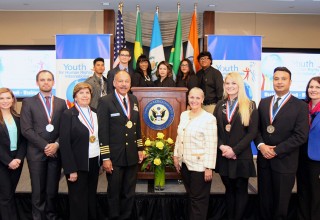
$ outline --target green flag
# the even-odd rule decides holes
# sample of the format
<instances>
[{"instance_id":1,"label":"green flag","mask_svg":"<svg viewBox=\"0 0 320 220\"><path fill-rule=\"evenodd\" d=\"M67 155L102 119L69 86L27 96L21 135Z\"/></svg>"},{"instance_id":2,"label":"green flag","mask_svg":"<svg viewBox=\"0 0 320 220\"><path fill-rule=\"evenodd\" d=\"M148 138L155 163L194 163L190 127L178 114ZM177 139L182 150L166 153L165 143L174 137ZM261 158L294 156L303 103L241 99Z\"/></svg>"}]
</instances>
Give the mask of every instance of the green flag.
<instances>
[{"instance_id":1,"label":"green flag","mask_svg":"<svg viewBox=\"0 0 320 220\"><path fill-rule=\"evenodd\" d=\"M180 8L178 5L178 18L175 33L174 39L173 46L171 50L169 61L170 64L173 65L173 73L176 75L179 69L180 62L182 59L183 54L182 39L182 29L180 12Z\"/></svg>"},{"instance_id":2,"label":"green flag","mask_svg":"<svg viewBox=\"0 0 320 220\"><path fill-rule=\"evenodd\" d=\"M142 41L142 30L141 25L140 14L139 7L137 7L136 24L136 34L134 46L134 53L133 68L136 69L136 65L138 57L142 54L143 54Z\"/></svg>"}]
</instances>

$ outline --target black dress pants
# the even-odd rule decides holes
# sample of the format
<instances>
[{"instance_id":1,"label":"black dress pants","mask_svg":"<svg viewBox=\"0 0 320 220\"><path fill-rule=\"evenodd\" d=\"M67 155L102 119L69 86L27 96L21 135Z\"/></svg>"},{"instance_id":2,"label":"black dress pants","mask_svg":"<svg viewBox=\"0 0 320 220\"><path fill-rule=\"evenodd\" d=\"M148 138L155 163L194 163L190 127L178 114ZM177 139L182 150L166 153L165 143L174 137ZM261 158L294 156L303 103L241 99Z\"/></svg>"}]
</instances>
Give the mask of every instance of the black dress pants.
<instances>
[{"instance_id":1,"label":"black dress pants","mask_svg":"<svg viewBox=\"0 0 320 220\"><path fill-rule=\"evenodd\" d=\"M97 220L97 206L96 197L97 187L99 175L99 157L89 158L89 171L78 171L77 174L78 176L77 181L73 182L68 181L69 175L66 175L67 182L68 188L68 194L70 211L70 215L69 220Z\"/></svg>"},{"instance_id":2,"label":"black dress pants","mask_svg":"<svg viewBox=\"0 0 320 220\"><path fill-rule=\"evenodd\" d=\"M187 167L183 162L182 164L181 173L183 182L186 189L186 191L188 195L188 201L189 219L192 220L205 220L207 219L207 215L209 202L211 185L211 181L209 182L205 182L204 177L204 172L189 171Z\"/></svg>"}]
</instances>

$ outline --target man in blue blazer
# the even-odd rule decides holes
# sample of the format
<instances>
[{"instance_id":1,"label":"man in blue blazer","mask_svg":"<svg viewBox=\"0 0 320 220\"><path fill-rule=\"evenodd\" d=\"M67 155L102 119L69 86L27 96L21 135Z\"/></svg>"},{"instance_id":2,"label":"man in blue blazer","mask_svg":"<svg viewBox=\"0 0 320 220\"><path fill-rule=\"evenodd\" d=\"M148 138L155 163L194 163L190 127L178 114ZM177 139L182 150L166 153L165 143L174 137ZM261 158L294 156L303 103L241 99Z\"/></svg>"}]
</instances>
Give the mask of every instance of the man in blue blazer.
<instances>
[{"instance_id":1,"label":"man in blue blazer","mask_svg":"<svg viewBox=\"0 0 320 220\"><path fill-rule=\"evenodd\" d=\"M297 169L298 163L299 150L300 146L306 142L308 137L308 109L306 103L298 99L290 94L291 76L291 72L285 67L278 67L274 70L273 81L273 86L275 91L275 95L261 100L258 109L260 122L258 135L255 140L256 146L258 146L257 168L258 172L258 188L260 208L260 220L281 219L287 219L287 212L290 199L295 180L295 174Z\"/></svg>"},{"instance_id":2,"label":"man in blue blazer","mask_svg":"<svg viewBox=\"0 0 320 220\"><path fill-rule=\"evenodd\" d=\"M39 220L58 219L56 211L56 197L58 193L58 189L61 172L61 164L59 150L59 137L60 117L65 109L67 109L66 102L64 100L52 95L52 88L54 84L54 76L49 70L41 70L36 77L36 81L40 91L37 95L23 100L21 112L21 131L28 141L27 150L27 158L31 180L32 192L32 212L33 220Z\"/></svg>"},{"instance_id":3,"label":"man in blue blazer","mask_svg":"<svg viewBox=\"0 0 320 220\"><path fill-rule=\"evenodd\" d=\"M107 196L109 209L109 219L129 219L133 208L138 164L142 162L143 158L142 150L143 145L142 143L139 110L137 98L133 95L128 93L131 85L131 79L129 74L125 71L120 71L115 75L113 84L115 88L112 94L100 98L97 111L99 131L98 132L100 144L101 157L103 161L103 168L106 170L108 183Z\"/></svg>"}]
</instances>

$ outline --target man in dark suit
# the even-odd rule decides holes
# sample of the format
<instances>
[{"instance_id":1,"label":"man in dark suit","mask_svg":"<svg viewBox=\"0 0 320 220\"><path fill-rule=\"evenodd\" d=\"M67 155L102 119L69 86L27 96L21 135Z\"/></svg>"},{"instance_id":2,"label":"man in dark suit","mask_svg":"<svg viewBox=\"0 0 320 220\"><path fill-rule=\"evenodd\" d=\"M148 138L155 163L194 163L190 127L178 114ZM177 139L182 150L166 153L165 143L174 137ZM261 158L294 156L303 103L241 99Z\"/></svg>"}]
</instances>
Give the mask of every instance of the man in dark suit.
<instances>
[{"instance_id":1,"label":"man in dark suit","mask_svg":"<svg viewBox=\"0 0 320 220\"><path fill-rule=\"evenodd\" d=\"M121 70L128 72L131 78L132 79L133 79L134 71L130 66L129 68L129 63L131 59L131 57L129 49L125 48L121 48L119 52L119 64L114 68L108 71L107 80L107 92L108 94L112 93L115 88L113 84L115 74Z\"/></svg>"},{"instance_id":2,"label":"man in dark suit","mask_svg":"<svg viewBox=\"0 0 320 220\"><path fill-rule=\"evenodd\" d=\"M287 212L292 190L294 185L296 172L298 164L299 147L307 141L308 135L308 111L307 104L291 95L289 91L291 83L291 72L285 67L278 67L274 70L273 81L273 85L276 95L261 100L258 108L260 121L259 131L255 141L259 151L257 160L258 180L258 188L260 207L260 219L287 219Z\"/></svg>"},{"instance_id":3,"label":"man in dark suit","mask_svg":"<svg viewBox=\"0 0 320 220\"><path fill-rule=\"evenodd\" d=\"M92 89L92 95L91 99L90 106L96 110L97 108L99 98L107 94L107 78L103 76L103 74L105 70L104 59L100 57L99 57L95 59L94 58L93 65L94 74L88 78L87 78L85 82L91 85Z\"/></svg>"},{"instance_id":4,"label":"man in dark suit","mask_svg":"<svg viewBox=\"0 0 320 220\"><path fill-rule=\"evenodd\" d=\"M141 163L143 159L141 133L139 111L137 98L134 95L128 94L131 83L130 75L125 71L120 71L115 75L113 84L116 90L111 94L100 98L97 111L99 130L98 132L99 136L101 156L103 161L103 167L106 171L107 175L108 185L107 193L108 197L109 215L110 219L129 219L132 211L134 200L138 162Z\"/></svg>"},{"instance_id":5,"label":"man in dark suit","mask_svg":"<svg viewBox=\"0 0 320 220\"><path fill-rule=\"evenodd\" d=\"M66 103L64 100L52 95L52 88L54 84L54 76L49 70L41 70L36 77L36 81L40 91L37 95L23 100L21 114L21 131L28 141L27 150L27 158L31 180L32 190L32 215L34 220L57 219L56 207L56 201L55 201L58 191L59 182L61 173L61 164L59 150L59 139L58 141L59 133L60 117L64 110L67 109Z\"/></svg>"}]
</instances>

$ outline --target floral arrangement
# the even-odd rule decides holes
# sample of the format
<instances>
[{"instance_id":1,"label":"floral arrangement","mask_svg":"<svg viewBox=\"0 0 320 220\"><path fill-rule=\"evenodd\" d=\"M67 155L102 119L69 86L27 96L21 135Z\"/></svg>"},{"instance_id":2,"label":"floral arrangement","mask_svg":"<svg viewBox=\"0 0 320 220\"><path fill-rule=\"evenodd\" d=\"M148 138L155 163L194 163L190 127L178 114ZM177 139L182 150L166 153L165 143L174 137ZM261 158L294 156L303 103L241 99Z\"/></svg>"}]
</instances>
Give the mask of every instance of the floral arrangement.
<instances>
[{"instance_id":1,"label":"floral arrangement","mask_svg":"<svg viewBox=\"0 0 320 220\"><path fill-rule=\"evenodd\" d=\"M143 152L146 158L143 163L141 169L143 171L148 171L146 170L154 171L156 167L167 167L165 166L173 167L173 152L174 142L171 138L165 139L164 138L164 134L160 132L157 133L157 138L154 140L150 140L148 137L144 143L145 149Z\"/></svg>"}]
</instances>

